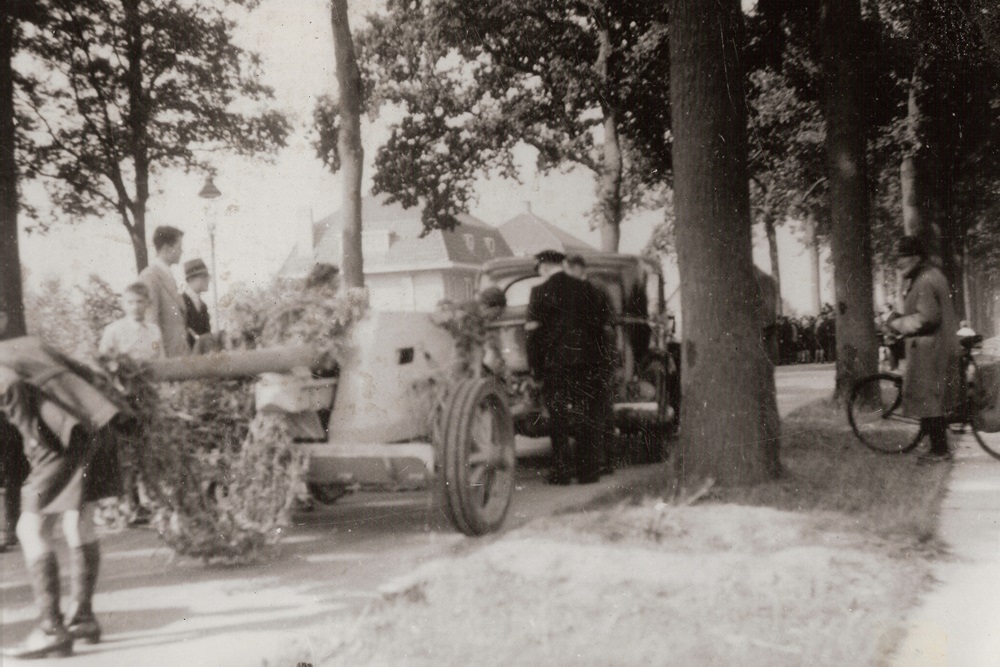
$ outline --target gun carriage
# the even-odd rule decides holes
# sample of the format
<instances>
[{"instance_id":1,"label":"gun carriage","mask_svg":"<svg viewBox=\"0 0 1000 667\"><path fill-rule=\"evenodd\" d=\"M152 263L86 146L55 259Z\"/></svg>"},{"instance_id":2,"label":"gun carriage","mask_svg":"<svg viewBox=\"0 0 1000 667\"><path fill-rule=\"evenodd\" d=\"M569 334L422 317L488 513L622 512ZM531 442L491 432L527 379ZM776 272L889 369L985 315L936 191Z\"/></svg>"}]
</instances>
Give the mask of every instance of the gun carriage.
<instances>
[{"instance_id":1,"label":"gun carriage","mask_svg":"<svg viewBox=\"0 0 1000 667\"><path fill-rule=\"evenodd\" d=\"M497 530L504 521L513 495L515 466L514 429L504 390L493 377L468 378L444 387L455 352L453 339L424 313L370 311L351 328L350 352L334 372L317 372L319 352L311 346L294 346L220 353L151 361L153 377L163 381L257 377L256 410L286 414L298 445L307 454L306 481L311 493L321 501L331 501L351 487L394 489L436 489L440 494L443 508L453 525L464 534L478 535Z\"/></svg>"}]
</instances>

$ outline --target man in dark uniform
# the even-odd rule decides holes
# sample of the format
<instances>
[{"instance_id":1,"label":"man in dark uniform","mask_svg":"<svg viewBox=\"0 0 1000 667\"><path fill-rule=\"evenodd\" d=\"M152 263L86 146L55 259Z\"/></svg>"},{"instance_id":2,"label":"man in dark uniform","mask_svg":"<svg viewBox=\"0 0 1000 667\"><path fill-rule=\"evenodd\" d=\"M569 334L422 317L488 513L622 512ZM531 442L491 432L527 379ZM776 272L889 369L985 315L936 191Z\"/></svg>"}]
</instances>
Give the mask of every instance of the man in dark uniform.
<instances>
[{"instance_id":1,"label":"man in dark uniform","mask_svg":"<svg viewBox=\"0 0 1000 667\"><path fill-rule=\"evenodd\" d=\"M599 365L601 374L599 403L602 407L600 421L598 452L601 458L600 474L610 474L614 471L617 452L613 408L615 381L615 359L617 349L614 311L609 298L603 289L586 278L586 262L581 255L572 255L566 258L564 265L567 274L584 282L592 290L592 298L596 306L601 328L601 344L599 358Z\"/></svg>"},{"instance_id":2,"label":"man in dark uniform","mask_svg":"<svg viewBox=\"0 0 1000 667\"><path fill-rule=\"evenodd\" d=\"M600 458L598 451L601 407L601 367L602 316L592 294L592 290L585 282L563 273L564 254L547 249L536 256L538 273L546 280L531 290L525 325L528 361L532 375L543 382L543 394L550 417L550 432L553 454L553 466L549 476L550 484L569 484L574 473L581 485L599 480ZM569 435L575 438L575 465L571 467L568 459Z\"/></svg>"},{"instance_id":3,"label":"man in dark uniform","mask_svg":"<svg viewBox=\"0 0 1000 667\"><path fill-rule=\"evenodd\" d=\"M3 473L5 519L4 532L0 534L0 553L17 545L16 527L20 516L21 506L21 488L30 470L29 464L24 454L20 433L0 412L0 463ZM0 341L8 338L7 331L9 320L6 303L0 298Z\"/></svg>"}]
</instances>

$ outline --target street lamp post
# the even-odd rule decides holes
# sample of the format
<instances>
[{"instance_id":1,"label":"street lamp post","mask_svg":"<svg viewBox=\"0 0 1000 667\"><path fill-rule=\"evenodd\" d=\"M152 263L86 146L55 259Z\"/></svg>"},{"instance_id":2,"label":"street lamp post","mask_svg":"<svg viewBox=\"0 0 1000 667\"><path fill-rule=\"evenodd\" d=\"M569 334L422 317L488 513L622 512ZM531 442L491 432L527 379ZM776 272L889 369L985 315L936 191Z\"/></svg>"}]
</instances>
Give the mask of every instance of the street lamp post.
<instances>
[{"instance_id":1,"label":"street lamp post","mask_svg":"<svg viewBox=\"0 0 1000 667\"><path fill-rule=\"evenodd\" d=\"M211 266L214 313L217 328L219 324L217 274L215 241L215 235L216 223L215 216L213 211L212 215L207 215L207 226L210 238ZM210 172L206 177L203 187L199 193L199 197L206 200L206 210L208 207L208 202L217 198L223 193L216 187L213 181L213 176Z\"/></svg>"}]
</instances>

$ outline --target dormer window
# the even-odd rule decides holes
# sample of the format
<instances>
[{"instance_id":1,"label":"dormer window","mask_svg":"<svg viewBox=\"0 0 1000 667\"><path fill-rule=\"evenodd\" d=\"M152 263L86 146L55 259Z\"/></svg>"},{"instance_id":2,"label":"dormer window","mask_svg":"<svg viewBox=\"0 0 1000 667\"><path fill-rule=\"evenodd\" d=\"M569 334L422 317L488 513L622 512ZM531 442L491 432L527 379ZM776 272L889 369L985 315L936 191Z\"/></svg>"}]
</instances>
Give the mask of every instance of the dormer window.
<instances>
[{"instance_id":1,"label":"dormer window","mask_svg":"<svg viewBox=\"0 0 1000 667\"><path fill-rule=\"evenodd\" d=\"M475 238L473 234L469 233L464 233L464 240L467 247L470 252L475 252Z\"/></svg>"},{"instance_id":2,"label":"dormer window","mask_svg":"<svg viewBox=\"0 0 1000 667\"><path fill-rule=\"evenodd\" d=\"M495 239L487 236L484 240L485 245L490 255L495 255L496 249Z\"/></svg>"}]
</instances>

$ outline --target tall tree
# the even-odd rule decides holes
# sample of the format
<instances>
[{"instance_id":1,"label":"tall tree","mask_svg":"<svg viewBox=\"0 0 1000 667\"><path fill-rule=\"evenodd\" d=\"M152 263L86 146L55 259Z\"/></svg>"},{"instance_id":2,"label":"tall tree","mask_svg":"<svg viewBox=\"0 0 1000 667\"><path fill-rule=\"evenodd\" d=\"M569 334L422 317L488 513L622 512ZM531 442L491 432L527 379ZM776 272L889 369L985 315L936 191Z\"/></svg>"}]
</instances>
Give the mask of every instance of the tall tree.
<instances>
[{"instance_id":1,"label":"tall tree","mask_svg":"<svg viewBox=\"0 0 1000 667\"><path fill-rule=\"evenodd\" d=\"M754 279L747 167L747 114L742 57L744 18L738 0L672 0L670 7L670 64L677 252L682 288L683 330L683 377L680 449L676 465L683 480L710 477L723 484L757 483L779 474L779 422L775 396L773 368L761 343L759 315L762 297Z\"/></svg>"},{"instance_id":2,"label":"tall tree","mask_svg":"<svg viewBox=\"0 0 1000 667\"><path fill-rule=\"evenodd\" d=\"M374 191L386 192L406 206L422 204L426 227L454 225L454 217L475 195L475 183L485 175L518 176L512 151L524 144L537 148L540 171L578 164L592 170L597 180L598 205L594 208L605 250L617 250L622 220L629 204L638 201L627 192L626 173L631 167L653 183L662 184L669 173L669 109L664 82L667 76L666 11L663 3L559 0L543 3L526 0L430 0L419 2L389 1L387 15L371 18L372 27L359 35L363 73L372 111L387 104L402 112L402 119L390 125L390 138L375 157Z\"/></svg>"},{"instance_id":3,"label":"tall tree","mask_svg":"<svg viewBox=\"0 0 1000 667\"><path fill-rule=\"evenodd\" d=\"M339 91L339 120L337 136L337 162L329 165L337 164L343 169L342 218L342 267L343 283L345 287L364 287L362 244L362 205L361 190L364 153L362 145L360 117L363 106L363 94L361 77L348 18L347 0L332 0L330 5L335 57L335 67Z\"/></svg>"},{"instance_id":4,"label":"tall tree","mask_svg":"<svg viewBox=\"0 0 1000 667\"><path fill-rule=\"evenodd\" d=\"M799 213L805 208L803 198L809 198L811 185L816 181L820 169L824 134L820 107L815 101L803 99L782 73L765 68L749 75L750 145L748 161L751 178L751 202L755 220L763 224L768 242L773 277L778 285L777 309L781 312L780 270L776 230L790 214Z\"/></svg>"},{"instance_id":5,"label":"tall tree","mask_svg":"<svg viewBox=\"0 0 1000 667\"><path fill-rule=\"evenodd\" d=\"M922 237L948 277L957 308L963 310L967 242L971 224L988 203L990 188L982 180L995 172L993 156L997 150L995 101L1000 75L990 29L1000 12L977 0L944 0L909 2L882 0L882 5L896 32L906 41L913 64L909 79L906 129L900 175L903 198L903 219L905 231Z\"/></svg>"},{"instance_id":6,"label":"tall tree","mask_svg":"<svg viewBox=\"0 0 1000 667\"><path fill-rule=\"evenodd\" d=\"M874 328L873 285L867 173L859 53L855 48L861 32L861 0L824 0L821 26L825 84L825 110L831 218L831 247L834 269L837 340L836 396L844 401L856 379L877 371L877 346Z\"/></svg>"},{"instance_id":7,"label":"tall tree","mask_svg":"<svg viewBox=\"0 0 1000 667\"><path fill-rule=\"evenodd\" d=\"M224 149L251 156L283 146L289 128L282 114L257 108L259 102L271 98L272 90L260 83L259 59L232 42L235 23L225 8L239 5L252 6L256 0L224 0L222 8L178 0L54 0L49 28L35 33L28 44L38 66L47 70L42 82L22 97L37 121L42 135L27 158L30 167L46 179L54 202L68 219L114 213L131 236L137 269L147 266L146 209L153 190L151 178L167 168L208 169L211 152Z\"/></svg>"},{"instance_id":8,"label":"tall tree","mask_svg":"<svg viewBox=\"0 0 1000 667\"><path fill-rule=\"evenodd\" d=\"M37 23L45 17L45 3L25 0L0 0L0 297L7 306L9 321L5 336L20 336L26 334L26 326L23 301L23 290L18 238L19 188L19 173L17 160L18 140L16 126L14 58L22 41L25 23Z\"/></svg>"}]
</instances>

